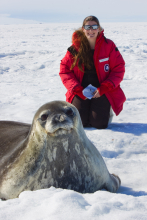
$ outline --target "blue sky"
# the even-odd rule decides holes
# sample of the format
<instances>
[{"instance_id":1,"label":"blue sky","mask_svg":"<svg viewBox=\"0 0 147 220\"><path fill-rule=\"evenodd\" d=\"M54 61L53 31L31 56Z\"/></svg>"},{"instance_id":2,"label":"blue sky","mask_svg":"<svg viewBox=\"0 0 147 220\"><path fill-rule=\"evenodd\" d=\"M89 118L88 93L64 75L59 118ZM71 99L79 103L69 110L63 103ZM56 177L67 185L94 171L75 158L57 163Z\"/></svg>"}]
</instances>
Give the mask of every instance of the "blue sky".
<instances>
[{"instance_id":1,"label":"blue sky","mask_svg":"<svg viewBox=\"0 0 147 220\"><path fill-rule=\"evenodd\" d=\"M89 15L94 15L98 17L101 22L136 22L147 21L147 0L88 0L32 0L1 0L0 5L0 20L6 18L10 20L14 19L34 20L38 22L82 22L85 17Z\"/></svg>"}]
</instances>

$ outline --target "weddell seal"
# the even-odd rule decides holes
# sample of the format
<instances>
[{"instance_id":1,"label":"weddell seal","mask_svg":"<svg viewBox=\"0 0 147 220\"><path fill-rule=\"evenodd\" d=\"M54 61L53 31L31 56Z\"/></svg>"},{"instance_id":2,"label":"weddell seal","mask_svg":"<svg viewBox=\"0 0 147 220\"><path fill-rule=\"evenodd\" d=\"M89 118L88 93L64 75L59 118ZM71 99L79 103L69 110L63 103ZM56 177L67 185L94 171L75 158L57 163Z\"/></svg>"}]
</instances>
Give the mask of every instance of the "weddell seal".
<instances>
[{"instance_id":1,"label":"weddell seal","mask_svg":"<svg viewBox=\"0 0 147 220\"><path fill-rule=\"evenodd\" d=\"M77 109L72 104L62 101L54 101L46 104L39 108L34 117L32 125L9 121L0 121L0 199L10 199L18 197L21 192L27 190L36 190L46 188L53 186L57 188L71 189L83 193L92 193L103 188L111 192L116 192L120 185L120 180L118 176L109 173L102 157L96 148L87 137L83 128L81 120Z\"/></svg>"}]
</instances>

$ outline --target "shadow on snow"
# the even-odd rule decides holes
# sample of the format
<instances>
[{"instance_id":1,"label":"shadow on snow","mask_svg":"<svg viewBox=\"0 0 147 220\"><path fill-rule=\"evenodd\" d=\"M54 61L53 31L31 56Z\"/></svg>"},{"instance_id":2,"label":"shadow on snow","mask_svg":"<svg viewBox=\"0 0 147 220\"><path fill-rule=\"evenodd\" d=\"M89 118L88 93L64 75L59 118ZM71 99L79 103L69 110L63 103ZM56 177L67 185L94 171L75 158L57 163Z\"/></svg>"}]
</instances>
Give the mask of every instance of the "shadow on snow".
<instances>
[{"instance_id":1,"label":"shadow on snow","mask_svg":"<svg viewBox=\"0 0 147 220\"><path fill-rule=\"evenodd\" d=\"M139 136L142 134L147 133L147 124L139 123L112 123L108 126L107 130L117 131L118 132L129 133ZM93 131L94 130L98 130L97 128L91 127L85 127L84 130L89 130Z\"/></svg>"},{"instance_id":2,"label":"shadow on snow","mask_svg":"<svg viewBox=\"0 0 147 220\"><path fill-rule=\"evenodd\" d=\"M120 187L117 192L118 193L128 195L135 196L133 197L147 196L147 192L143 191L138 191L138 192L133 190L133 189L128 187L120 186Z\"/></svg>"},{"instance_id":3,"label":"shadow on snow","mask_svg":"<svg viewBox=\"0 0 147 220\"><path fill-rule=\"evenodd\" d=\"M139 123L113 123L109 125L107 129L109 129L113 131L121 132L125 133L129 133L139 136L142 134L147 133L147 124Z\"/></svg>"}]
</instances>

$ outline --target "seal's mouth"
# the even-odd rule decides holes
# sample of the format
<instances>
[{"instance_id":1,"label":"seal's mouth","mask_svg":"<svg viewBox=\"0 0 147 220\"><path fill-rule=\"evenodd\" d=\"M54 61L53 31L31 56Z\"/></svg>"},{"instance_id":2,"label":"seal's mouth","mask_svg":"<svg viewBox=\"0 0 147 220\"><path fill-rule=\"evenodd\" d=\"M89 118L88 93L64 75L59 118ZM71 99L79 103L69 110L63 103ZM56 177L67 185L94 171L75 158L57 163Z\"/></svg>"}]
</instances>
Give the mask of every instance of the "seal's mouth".
<instances>
[{"instance_id":1,"label":"seal's mouth","mask_svg":"<svg viewBox=\"0 0 147 220\"><path fill-rule=\"evenodd\" d=\"M47 131L47 134L52 136L56 136L65 135L71 133L71 132L73 129L74 128L69 128L67 129L63 128L59 128L51 132Z\"/></svg>"},{"instance_id":2,"label":"seal's mouth","mask_svg":"<svg viewBox=\"0 0 147 220\"><path fill-rule=\"evenodd\" d=\"M62 115L56 115L49 120L47 120L45 127L45 129L47 133L48 134L52 136L56 136L69 134L72 130L74 127L73 119L72 121L70 118L66 118L66 116ZM60 117L63 116L65 117ZM60 118L60 122L59 120Z\"/></svg>"}]
</instances>

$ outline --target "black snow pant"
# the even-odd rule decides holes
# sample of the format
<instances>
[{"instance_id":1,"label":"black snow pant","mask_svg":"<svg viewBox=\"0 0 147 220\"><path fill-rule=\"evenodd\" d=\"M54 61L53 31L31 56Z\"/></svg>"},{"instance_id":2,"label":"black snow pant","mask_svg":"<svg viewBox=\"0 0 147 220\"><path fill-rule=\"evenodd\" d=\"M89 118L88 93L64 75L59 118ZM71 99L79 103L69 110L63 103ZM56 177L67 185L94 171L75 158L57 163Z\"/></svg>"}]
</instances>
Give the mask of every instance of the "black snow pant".
<instances>
[{"instance_id":1,"label":"black snow pant","mask_svg":"<svg viewBox=\"0 0 147 220\"><path fill-rule=\"evenodd\" d=\"M106 96L104 95L98 98L87 99L85 100L81 99L80 97L76 95L73 99L72 103L78 110L80 114L82 122L84 127L88 127L90 126L94 127L98 129L103 129L107 128L109 120L110 114L110 104Z\"/></svg>"}]
</instances>

